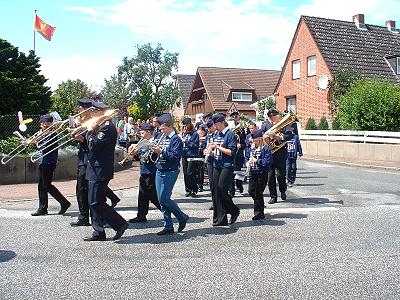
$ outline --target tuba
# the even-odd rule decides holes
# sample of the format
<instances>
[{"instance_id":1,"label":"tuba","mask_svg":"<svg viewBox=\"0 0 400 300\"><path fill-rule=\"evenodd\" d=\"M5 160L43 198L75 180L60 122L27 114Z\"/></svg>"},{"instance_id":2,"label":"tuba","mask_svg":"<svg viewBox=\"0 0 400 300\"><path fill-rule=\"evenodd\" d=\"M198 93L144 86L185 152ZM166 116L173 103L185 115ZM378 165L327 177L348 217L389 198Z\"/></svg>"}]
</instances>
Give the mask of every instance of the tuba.
<instances>
[{"instance_id":1,"label":"tuba","mask_svg":"<svg viewBox=\"0 0 400 300\"><path fill-rule=\"evenodd\" d=\"M297 121L297 116L291 111L285 115L281 120L268 130L264 133L264 135L269 136L279 133L281 130ZM271 139L271 141L267 143L273 155L273 153L274 153L286 145L286 141L276 141Z\"/></svg>"}]
</instances>

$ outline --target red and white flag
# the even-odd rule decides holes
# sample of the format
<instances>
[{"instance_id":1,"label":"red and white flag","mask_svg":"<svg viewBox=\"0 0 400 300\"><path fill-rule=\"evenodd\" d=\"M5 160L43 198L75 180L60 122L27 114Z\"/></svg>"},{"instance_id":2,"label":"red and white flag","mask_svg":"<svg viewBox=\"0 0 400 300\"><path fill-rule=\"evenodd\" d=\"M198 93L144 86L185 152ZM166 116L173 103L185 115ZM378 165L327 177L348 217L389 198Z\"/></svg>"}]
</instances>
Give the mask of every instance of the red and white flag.
<instances>
[{"instance_id":1,"label":"red and white flag","mask_svg":"<svg viewBox=\"0 0 400 300\"><path fill-rule=\"evenodd\" d=\"M40 33L43 37L49 41L51 41L52 36L55 30L55 27L53 27L43 21L36 15L35 14L34 28L36 31Z\"/></svg>"}]
</instances>

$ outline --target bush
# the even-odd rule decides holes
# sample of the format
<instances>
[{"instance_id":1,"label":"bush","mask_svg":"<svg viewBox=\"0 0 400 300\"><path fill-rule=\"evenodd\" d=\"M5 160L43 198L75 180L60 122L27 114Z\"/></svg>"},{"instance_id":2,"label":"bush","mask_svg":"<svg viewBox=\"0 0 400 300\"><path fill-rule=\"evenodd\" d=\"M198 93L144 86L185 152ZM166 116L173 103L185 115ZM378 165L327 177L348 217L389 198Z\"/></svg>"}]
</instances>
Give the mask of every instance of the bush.
<instances>
[{"instance_id":1,"label":"bush","mask_svg":"<svg viewBox=\"0 0 400 300\"><path fill-rule=\"evenodd\" d=\"M10 137L5 140L0 140L0 153L7 154L18 147L21 147L22 150L21 141L19 138L15 137ZM24 156L28 155L27 154L35 152L37 149L36 145L32 144L26 149L19 154L19 155Z\"/></svg>"},{"instance_id":2,"label":"bush","mask_svg":"<svg viewBox=\"0 0 400 300\"><path fill-rule=\"evenodd\" d=\"M341 130L342 128L340 121L340 119L341 118L337 117L333 120L332 125L332 129L335 130Z\"/></svg>"},{"instance_id":3,"label":"bush","mask_svg":"<svg viewBox=\"0 0 400 300\"><path fill-rule=\"evenodd\" d=\"M340 121L342 128L346 129L355 130L388 131L400 131L400 86L391 82L379 80L361 80L354 83L345 95L341 97L339 103Z\"/></svg>"},{"instance_id":4,"label":"bush","mask_svg":"<svg viewBox=\"0 0 400 300\"><path fill-rule=\"evenodd\" d=\"M329 129L329 125L325 116L321 117L318 127L319 130L327 130Z\"/></svg>"},{"instance_id":5,"label":"bush","mask_svg":"<svg viewBox=\"0 0 400 300\"><path fill-rule=\"evenodd\" d=\"M310 117L307 121L305 128L307 130L316 130L317 128L317 126L314 118Z\"/></svg>"}]
</instances>

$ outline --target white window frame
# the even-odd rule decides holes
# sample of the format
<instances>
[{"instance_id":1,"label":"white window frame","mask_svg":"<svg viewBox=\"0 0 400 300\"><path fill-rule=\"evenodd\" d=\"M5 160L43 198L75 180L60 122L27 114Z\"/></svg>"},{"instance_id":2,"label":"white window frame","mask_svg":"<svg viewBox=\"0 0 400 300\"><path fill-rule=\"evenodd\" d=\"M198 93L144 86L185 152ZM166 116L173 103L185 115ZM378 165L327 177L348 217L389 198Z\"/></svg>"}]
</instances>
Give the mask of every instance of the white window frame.
<instances>
[{"instance_id":1,"label":"white window frame","mask_svg":"<svg viewBox=\"0 0 400 300\"><path fill-rule=\"evenodd\" d=\"M253 97L252 93L246 92L232 92L232 101L235 102L251 102L253 101ZM250 99L243 99L243 95L250 95ZM240 95L240 99L234 99L234 95Z\"/></svg>"},{"instance_id":2,"label":"white window frame","mask_svg":"<svg viewBox=\"0 0 400 300\"><path fill-rule=\"evenodd\" d=\"M292 63L292 79L298 79L300 78L301 68L300 59L296 59L298 60L293 60ZM295 66L297 66L298 64L298 68L295 68Z\"/></svg>"},{"instance_id":3,"label":"white window frame","mask_svg":"<svg viewBox=\"0 0 400 300\"><path fill-rule=\"evenodd\" d=\"M316 70L316 57L314 54L313 56L309 56L307 59L308 71L308 76L316 76L317 71ZM312 67L314 67L314 70L312 70ZM312 66L312 61L314 62Z\"/></svg>"},{"instance_id":4,"label":"white window frame","mask_svg":"<svg viewBox=\"0 0 400 300\"><path fill-rule=\"evenodd\" d=\"M400 57L397 57L396 60L396 65L397 63L396 68L396 74L399 75L400 75Z\"/></svg>"},{"instance_id":5,"label":"white window frame","mask_svg":"<svg viewBox=\"0 0 400 300\"><path fill-rule=\"evenodd\" d=\"M288 111L292 111L293 113L297 113L297 101L296 96L292 96L294 97L290 97L286 98L287 104L287 109ZM292 100L294 100L294 105L289 102ZM294 109L291 109L291 107L292 107L294 106Z\"/></svg>"}]
</instances>

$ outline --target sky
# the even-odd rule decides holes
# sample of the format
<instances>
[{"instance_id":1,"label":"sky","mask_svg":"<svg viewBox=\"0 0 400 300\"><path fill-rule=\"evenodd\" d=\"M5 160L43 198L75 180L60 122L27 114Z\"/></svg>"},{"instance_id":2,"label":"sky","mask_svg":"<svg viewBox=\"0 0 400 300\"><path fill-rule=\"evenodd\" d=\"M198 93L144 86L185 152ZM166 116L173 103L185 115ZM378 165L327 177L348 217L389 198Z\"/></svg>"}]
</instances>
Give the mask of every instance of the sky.
<instances>
[{"instance_id":1,"label":"sky","mask_svg":"<svg viewBox=\"0 0 400 300\"><path fill-rule=\"evenodd\" d=\"M33 49L33 23L36 9L39 17L45 22L56 27L52 40L47 42L40 34L36 34L36 55L40 57L41 72L48 80L46 84L54 91L63 81L79 79L83 81L93 90L100 91L105 80L115 74L124 57L130 58L136 55L136 46L151 43L154 47L159 42L165 50L179 53L179 74L195 74L198 67L225 67L280 70L283 65L298 22L301 15L306 15L351 21L354 14L365 13L365 23L384 26L387 19L395 20L400 28L400 20L395 18L400 10L400 0L315 0L301 1L279 0L219 0L211 1L189 0L185 1L173 0L47 0L0 0L0 37L26 53Z\"/></svg>"}]
</instances>

